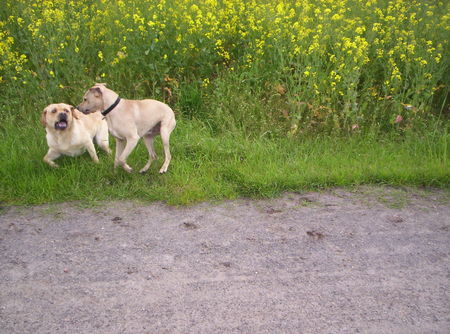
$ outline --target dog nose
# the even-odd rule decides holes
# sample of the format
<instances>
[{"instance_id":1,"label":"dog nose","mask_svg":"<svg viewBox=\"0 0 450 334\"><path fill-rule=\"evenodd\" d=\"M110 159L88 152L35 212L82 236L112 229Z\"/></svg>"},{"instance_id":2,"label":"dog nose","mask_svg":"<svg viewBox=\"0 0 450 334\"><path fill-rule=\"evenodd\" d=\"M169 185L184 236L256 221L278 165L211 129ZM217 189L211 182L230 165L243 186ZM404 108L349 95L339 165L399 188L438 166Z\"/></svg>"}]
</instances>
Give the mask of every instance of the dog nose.
<instances>
[{"instance_id":1,"label":"dog nose","mask_svg":"<svg viewBox=\"0 0 450 334\"><path fill-rule=\"evenodd\" d=\"M84 109L79 106L77 106L76 109L77 109L83 113L85 114L89 114L89 109L84 108Z\"/></svg>"},{"instance_id":2,"label":"dog nose","mask_svg":"<svg viewBox=\"0 0 450 334\"><path fill-rule=\"evenodd\" d=\"M67 117L66 113L60 113L59 116L59 121L67 121Z\"/></svg>"}]
</instances>

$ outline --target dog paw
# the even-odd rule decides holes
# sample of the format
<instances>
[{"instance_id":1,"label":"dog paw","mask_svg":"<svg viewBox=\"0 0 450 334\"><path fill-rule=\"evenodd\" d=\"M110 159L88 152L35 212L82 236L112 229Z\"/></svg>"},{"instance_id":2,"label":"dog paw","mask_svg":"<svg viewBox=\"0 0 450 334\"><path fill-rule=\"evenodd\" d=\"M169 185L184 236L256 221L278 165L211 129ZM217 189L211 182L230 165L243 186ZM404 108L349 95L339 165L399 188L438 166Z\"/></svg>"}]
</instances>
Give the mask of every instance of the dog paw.
<instances>
[{"instance_id":1,"label":"dog paw","mask_svg":"<svg viewBox=\"0 0 450 334\"><path fill-rule=\"evenodd\" d=\"M128 173L132 173L133 171L133 169L129 166L123 166L123 169Z\"/></svg>"},{"instance_id":2,"label":"dog paw","mask_svg":"<svg viewBox=\"0 0 450 334\"><path fill-rule=\"evenodd\" d=\"M112 150L107 146L102 148L104 149L103 150L109 155L113 154L112 153Z\"/></svg>"}]
</instances>

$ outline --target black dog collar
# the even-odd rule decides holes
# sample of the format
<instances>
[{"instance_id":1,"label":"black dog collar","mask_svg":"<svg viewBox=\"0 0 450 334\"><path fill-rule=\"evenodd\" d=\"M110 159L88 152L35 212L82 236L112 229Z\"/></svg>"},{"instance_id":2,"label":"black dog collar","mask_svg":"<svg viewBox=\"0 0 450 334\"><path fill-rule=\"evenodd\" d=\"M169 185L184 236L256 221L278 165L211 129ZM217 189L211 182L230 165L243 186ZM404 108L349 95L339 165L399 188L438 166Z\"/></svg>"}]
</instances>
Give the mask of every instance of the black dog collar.
<instances>
[{"instance_id":1,"label":"black dog collar","mask_svg":"<svg viewBox=\"0 0 450 334\"><path fill-rule=\"evenodd\" d=\"M118 105L121 100L121 99L119 96L114 103L108 108L100 113L104 116L105 116L109 113Z\"/></svg>"}]
</instances>

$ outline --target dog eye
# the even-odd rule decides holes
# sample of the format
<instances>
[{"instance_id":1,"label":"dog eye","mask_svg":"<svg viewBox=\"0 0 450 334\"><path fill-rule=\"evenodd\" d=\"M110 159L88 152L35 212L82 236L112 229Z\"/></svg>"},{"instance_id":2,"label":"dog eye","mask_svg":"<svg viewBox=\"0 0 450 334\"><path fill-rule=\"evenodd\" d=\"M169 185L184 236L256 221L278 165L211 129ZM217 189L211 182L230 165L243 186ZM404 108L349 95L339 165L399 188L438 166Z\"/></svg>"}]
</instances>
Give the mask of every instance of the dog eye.
<instances>
[{"instance_id":1,"label":"dog eye","mask_svg":"<svg viewBox=\"0 0 450 334\"><path fill-rule=\"evenodd\" d=\"M69 110L65 109L64 111L67 113L69 113Z\"/></svg>"},{"instance_id":2,"label":"dog eye","mask_svg":"<svg viewBox=\"0 0 450 334\"><path fill-rule=\"evenodd\" d=\"M88 99L84 98L84 102L85 101Z\"/></svg>"},{"instance_id":3,"label":"dog eye","mask_svg":"<svg viewBox=\"0 0 450 334\"><path fill-rule=\"evenodd\" d=\"M58 111L55 109L54 109L50 112L55 113Z\"/></svg>"}]
</instances>

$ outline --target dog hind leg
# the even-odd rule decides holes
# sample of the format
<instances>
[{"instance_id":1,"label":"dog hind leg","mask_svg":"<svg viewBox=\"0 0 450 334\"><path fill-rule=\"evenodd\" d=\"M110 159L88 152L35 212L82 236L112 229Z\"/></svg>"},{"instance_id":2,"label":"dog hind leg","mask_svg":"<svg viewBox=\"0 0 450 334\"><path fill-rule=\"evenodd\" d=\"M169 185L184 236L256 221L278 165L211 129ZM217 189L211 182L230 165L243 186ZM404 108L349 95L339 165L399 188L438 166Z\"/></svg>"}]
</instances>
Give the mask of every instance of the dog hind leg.
<instances>
[{"instance_id":1,"label":"dog hind leg","mask_svg":"<svg viewBox=\"0 0 450 334\"><path fill-rule=\"evenodd\" d=\"M87 150L90 156L95 163L98 163L99 161L95 148L95 147L92 141L89 141L86 145Z\"/></svg>"},{"instance_id":2,"label":"dog hind leg","mask_svg":"<svg viewBox=\"0 0 450 334\"><path fill-rule=\"evenodd\" d=\"M157 156L153 146L154 135L145 135L143 138L149 154L149 159L147 163L140 171L140 173L145 173L149 168L152 162L152 161L157 159Z\"/></svg>"},{"instance_id":3,"label":"dog hind leg","mask_svg":"<svg viewBox=\"0 0 450 334\"><path fill-rule=\"evenodd\" d=\"M161 174L162 174L168 171L167 170L171 160L170 146L169 142L170 136L170 134L173 129L169 128L165 126L161 125L161 133L160 133L164 149L165 159L163 164L159 172Z\"/></svg>"}]
</instances>

